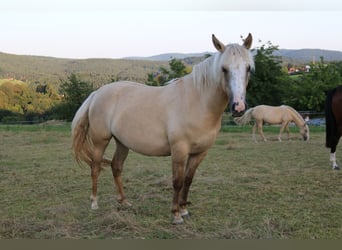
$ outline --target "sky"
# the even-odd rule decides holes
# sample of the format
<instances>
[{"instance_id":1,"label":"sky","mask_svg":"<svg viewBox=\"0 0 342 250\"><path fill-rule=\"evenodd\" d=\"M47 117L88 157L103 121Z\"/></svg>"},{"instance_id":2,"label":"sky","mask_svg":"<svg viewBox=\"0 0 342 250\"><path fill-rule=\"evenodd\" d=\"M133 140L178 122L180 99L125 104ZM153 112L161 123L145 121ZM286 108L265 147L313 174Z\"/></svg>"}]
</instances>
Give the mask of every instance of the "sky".
<instances>
[{"instance_id":1,"label":"sky","mask_svg":"<svg viewBox=\"0 0 342 250\"><path fill-rule=\"evenodd\" d=\"M315 48L342 51L342 0L326 0L322 1L306 0L287 0L283 1L269 0L252 0L248 1L234 0L98 0L1 0L0 7L0 52L24 55L50 56L64 58L120 58L134 56L149 56L167 53L195 53L211 51L215 51L211 39L212 33L225 44L232 43L241 43L241 36L246 37L250 31L254 39L253 47L257 47L269 41L280 48L289 49Z\"/></svg>"}]
</instances>

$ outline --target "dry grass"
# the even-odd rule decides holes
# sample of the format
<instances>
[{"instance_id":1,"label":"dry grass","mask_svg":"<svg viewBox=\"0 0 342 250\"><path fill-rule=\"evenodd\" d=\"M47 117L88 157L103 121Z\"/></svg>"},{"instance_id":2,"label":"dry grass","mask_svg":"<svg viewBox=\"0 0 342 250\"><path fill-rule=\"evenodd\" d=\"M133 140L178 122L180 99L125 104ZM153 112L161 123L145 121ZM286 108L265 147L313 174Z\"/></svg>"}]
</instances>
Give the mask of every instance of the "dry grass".
<instances>
[{"instance_id":1,"label":"dry grass","mask_svg":"<svg viewBox=\"0 0 342 250\"><path fill-rule=\"evenodd\" d=\"M133 238L156 239L202 238L211 239L257 239L262 238L283 239L339 239L342 234L342 218L341 214L342 200L341 172L330 170L328 151L324 146L324 129L312 129L310 142L304 142L297 139L298 135L294 132L291 141L276 142L275 130L265 128L265 134L270 140L265 143L254 143L251 138L250 128L238 131L221 133L216 142L197 172L190 193L190 200L192 204L188 207L193 217L182 226L174 226L170 224L170 206L172 192L170 158L145 157L131 152L124 168L124 183L127 196L134 206L125 209L116 203L111 171L107 169L101 174L99 182L99 210L93 212L90 208L90 170L86 167L78 167L73 161L70 148L70 134L68 126L0 126L0 185L2 197L0 207L0 238L45 238L49 239L66 238L94 238L129 239ZM111 146L108 151L108 157L112 152ZM342 157L341 149L336 153Z\"/></svg>"}]
</instances>

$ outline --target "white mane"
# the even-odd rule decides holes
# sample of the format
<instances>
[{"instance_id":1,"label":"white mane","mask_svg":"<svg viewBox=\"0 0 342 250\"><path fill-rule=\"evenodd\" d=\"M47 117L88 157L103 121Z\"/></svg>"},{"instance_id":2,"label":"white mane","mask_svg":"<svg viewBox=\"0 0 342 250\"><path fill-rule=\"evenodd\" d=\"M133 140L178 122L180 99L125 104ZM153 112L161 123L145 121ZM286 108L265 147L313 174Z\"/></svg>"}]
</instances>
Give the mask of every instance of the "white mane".
<instances>
[{"instance_id":1,"label":"white mane","mask_svg":"<svg viewBox=\"0 0 342 250\"><path fill-rule=\"evenodd\" d=\"M296 117L302 124L299 125L304 126L306 125L304 118L293 108L287 105L281 105L281 107L285 107L293 113Z\"/></svg>"},{"instance_id":2,"label":"white mane","mask_svg":"<svg viewBox=\"0 0 342 250\"><path fill-rule=\"evenodd\" d=\"M193 81L196 86L200 89L213 84L219 86L222 81L222 67L241 63L241 61L248 65L254 70L254 63L252 55L249 50L237 44L231 44L227 45L225 51L222 53L218 52L213 55L202 62L194 66L192 71Z\"/></svg>"}]
</instances>

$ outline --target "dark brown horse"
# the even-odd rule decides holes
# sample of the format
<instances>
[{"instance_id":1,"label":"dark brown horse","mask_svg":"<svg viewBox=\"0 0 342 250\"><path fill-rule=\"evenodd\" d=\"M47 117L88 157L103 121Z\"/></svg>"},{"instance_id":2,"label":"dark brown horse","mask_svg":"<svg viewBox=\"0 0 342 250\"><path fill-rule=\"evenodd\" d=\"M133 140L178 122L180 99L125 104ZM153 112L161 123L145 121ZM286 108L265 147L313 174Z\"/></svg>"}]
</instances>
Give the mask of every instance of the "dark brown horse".
<instances>
[{"instance_id":1,"label":"dark brown horse","mask_svg":"<svg viewBox=\"0 0 342 250\"><path fill-rule=\"evenodd\" d=\"M340 169L336 162L336 147L342 134L342 86L339 86L327 92L325 107L326 131L326 147L330 148L330 160L332 163L332 168L336 170Z\"/></svg>"}]
</instances>

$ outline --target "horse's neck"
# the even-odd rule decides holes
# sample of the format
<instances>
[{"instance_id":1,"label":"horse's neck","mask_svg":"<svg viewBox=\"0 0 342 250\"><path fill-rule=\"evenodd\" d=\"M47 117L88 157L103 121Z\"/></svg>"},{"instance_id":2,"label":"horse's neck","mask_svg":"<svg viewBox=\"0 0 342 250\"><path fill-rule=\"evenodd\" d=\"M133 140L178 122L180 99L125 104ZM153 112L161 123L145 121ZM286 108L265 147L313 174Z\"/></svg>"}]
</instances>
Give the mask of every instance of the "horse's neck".
<instances>
[{"instance_id":1,"label":"horse's neck","mask_svg":"<svg viewBox=\"0 0 342 250\"><path fill-rule=\"evenodd\" d=\"M193 70L188 79L193 82L192 86L199 95L199 100L203 106L205 106L206 111L216 116L220 117L224 111L228 103L228 98L226 93L222 88L220 76L220 70L219 72L213 68L214 63L215 65L216 56L213 56L208 58L204 61L194 66Z\"/></svg>"},{"instance_id":2,"label":"horse's neck","mask_svg":"<svg viewBox=\"0 0 342 250\"><path fill-rule=\"evenodd\" d=\"M293 120L295 124L299 127L303 127L305 123L304 119L302 118L300 114L291 108L288 108L289 111L292 115Z\"/></svg>"},{"instance_id":3,"label":"horse's neck","mask_svg":"<svg viewBox=\"0 0 342 250\"><path fill-rule=\"evenodd\" d=\"M199 101L201 102L202 106L206 106L206 111L211 113L212 114L217 114L217 116L221 116L225 109L228 103L228 99L227 95L222 89L221 85L217 83L209 82L211 81L207 78L205 82L194 82L193 85L196 90L193 90L198 93L199 97ZM196 78L192 78L193 80Z\"/></svg>"}]
</instances>

